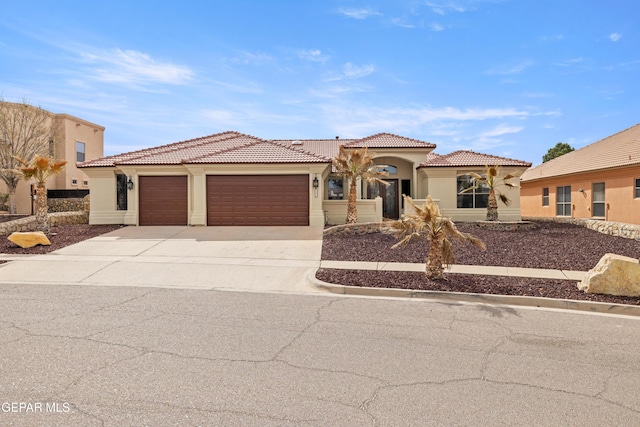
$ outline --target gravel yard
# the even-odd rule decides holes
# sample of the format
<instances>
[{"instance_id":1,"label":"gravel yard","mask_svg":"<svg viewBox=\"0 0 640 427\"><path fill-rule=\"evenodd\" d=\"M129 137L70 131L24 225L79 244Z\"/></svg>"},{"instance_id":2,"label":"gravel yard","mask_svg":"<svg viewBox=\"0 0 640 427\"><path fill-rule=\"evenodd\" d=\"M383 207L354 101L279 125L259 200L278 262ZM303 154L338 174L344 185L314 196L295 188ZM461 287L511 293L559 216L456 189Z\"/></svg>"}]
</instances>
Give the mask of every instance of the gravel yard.
<instances>
[{"instance_id":1,"label":"gravel yard","mask_svg":"<svg viewBox=\"0 0 640 427\"><path fill-rule=\"evenodd\" d=\"M483 229L472 223L457 223L459 230L473 234L483 240L487 247L486 251L458 242L454 242L455 264L505 266L586 271L592 268L606 252L640 258L640 242L602 234L576 225L541 221L539 229L524 231L495 231ZM617 297L584 293L578 290L575 281L520 278L497 276L450 274L446 282L430 281L421 273L360 271L323 269L318 272L317 277L322 280L343 285L399 288L530 296L620 303L640 305L640 297ZM322 260L371 261L424 263L428 250L427 240L400 248L390 249L396 241L392 236L380 233L370 234L330 235L323 238Z\"/></svg>"}]
</instances>

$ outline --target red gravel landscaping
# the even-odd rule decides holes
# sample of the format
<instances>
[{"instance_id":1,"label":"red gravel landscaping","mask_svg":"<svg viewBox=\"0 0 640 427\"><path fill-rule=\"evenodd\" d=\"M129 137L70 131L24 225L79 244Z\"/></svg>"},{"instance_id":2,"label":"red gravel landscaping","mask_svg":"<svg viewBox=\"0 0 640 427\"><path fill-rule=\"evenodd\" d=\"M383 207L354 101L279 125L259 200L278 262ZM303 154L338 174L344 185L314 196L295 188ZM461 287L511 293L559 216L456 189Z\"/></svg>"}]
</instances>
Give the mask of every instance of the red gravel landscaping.
<instances>
[{"instance_id":1,"label":"red gravel landscaping","mask_svg":"<svg viewBox=\"0 0 640 427\"><path fill-rule=\"evenodd\" d=\"M80 224L76 225L70 225L51 227L50 233L48 237L51 243L51 246L36 246L32 248L22 248L7 239L8 236L0 236L0 253L7 254L44 254L88 239L123 227L120 225L97 225Z\"/></svg>"},{"instance_id":2,"label":"red gravel landscaping","mask_svg":"<svg viewBox=\"0 0 640 427\"><path fill-rule=\"evenodd\" d=\"M539 222L539 229L523 231L497 231L482 229L473 223L458 223L458 229L472 234L483 240L487 247L486 251L458 242L454 242L455 264L505 266L586 271L592 268L605 253L614 253L640 259L640 241L606 235L577 225L548 222ZM448 280L443 282L427 280L424 274L412 272L390 272L321 269L316 276L321 280L342 285L381 287L531 296L566 299L583 300L640 305L640 297L617 297L585 293L578 290L575 281L453 274L447 274ZM323 240L322 260L424 263L428 250L428 242L415 243L402 248L390 249L396 241L392 236L380 233L366 234L337 234L325 236Z\"/></svg>"}]
</instances>

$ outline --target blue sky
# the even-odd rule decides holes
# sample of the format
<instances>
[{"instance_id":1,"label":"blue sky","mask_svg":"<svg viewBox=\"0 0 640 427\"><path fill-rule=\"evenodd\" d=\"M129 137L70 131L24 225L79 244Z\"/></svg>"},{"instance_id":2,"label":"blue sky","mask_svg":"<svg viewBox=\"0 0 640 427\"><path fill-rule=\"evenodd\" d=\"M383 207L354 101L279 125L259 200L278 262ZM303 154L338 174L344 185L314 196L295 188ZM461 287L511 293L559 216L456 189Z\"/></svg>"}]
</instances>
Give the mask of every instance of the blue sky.
<instances>
[{"instance_id":1,"label":"blue sky","mask_svg":"<svg viewBox=\"0 0 640 427\"><path fill-rule=\"evenodd\" d=\"M105 126L105 154L113 154L231 130L271 139L354 138L385 131L435 143L441 155L462 148L540 163L542 155L560 140L578 148L640 122L640 2L629 0L401 0L387 1L343 0L129 1L111 0L107 2L26 0L5 3L0 11L0 94L6 101L26 100L53 112L70 114Z\"/></svg>"}]
</instances>

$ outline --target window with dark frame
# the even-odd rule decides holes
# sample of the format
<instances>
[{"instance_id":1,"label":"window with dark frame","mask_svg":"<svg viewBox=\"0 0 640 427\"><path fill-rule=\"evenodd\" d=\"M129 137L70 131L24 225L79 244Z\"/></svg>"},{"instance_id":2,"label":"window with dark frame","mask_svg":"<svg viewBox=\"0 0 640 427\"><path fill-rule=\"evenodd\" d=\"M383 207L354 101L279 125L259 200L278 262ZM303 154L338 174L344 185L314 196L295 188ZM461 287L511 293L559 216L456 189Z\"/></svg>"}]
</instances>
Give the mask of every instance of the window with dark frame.
<instances>
[{"instance_id":1,"label":"window with dark frame","mask_svg":"<svg viewBox=\"0 0 640 427\"><path fill-rule=\"evenodd\" d=\"M128 208L127 181L127 176L124 174L116 174L116 190L117 210L127 210Z\"/></svg>"},{"instance_id":2,"label":"window with dark frame","mask_svg":"<svg viewBox=\"0 0 640 427\"><path fill-rule=\"evenodd\" d=\"M486 208L488 205L488 201L490 188L486 184L482 184L474 189L473 179L471 175L462 175L457 177L457 208Z\"/></svg>"},{"instance_id":3,"label":"window with dark frame","mask_svg":"<svg viewBox=\"0 0 640 427\"><path fill-rule=\"evenodd\" d=\"M84 162L85 160L85 143L77 141L76 144L76 162Z\"/></svg>"},{"instance_id":4,"label":"window with dark frame","mask_svg":"<svg viewBox=\"0 0 640 427\"><path fill-rule=\"evenodd\" d=\"M343 179L339 178L328 178L328 200L343 200Z\"/></svg>"},{"instance_id":5,"label":"window with dark frame","mask_svg":"<svg viewBox=\"0 0 640 427\"><path fill-rule=\"evenodd\" d=\"M636 178L638 179L635 179L635 198L640 198L640 178Z\"/></svg>"},{"instance_id":6,"label":"window with dark frame","mask_svg":"<svg viewBox=\"0 0 640 427\"><path fill-rule=\"evenodd\" d=\"M545 206L549 206L549 189L550 188L546 187L542 189L542 205Z\"/></svg>"},{"instance_id":7,"label":"window with dark frame","mask_svg":"<svg viewBox=\"0 0 640 427\"><path fill-rule=\"evenodd\" d=\"M600 183L594 183L592 187L592 216L605 218L605 182Z\"/></svg>"},{"instance_id":8,"label":"window with dark frame","mask_svg":"<svg viewBox=\"0 0 640 427\"><path fill-rule=\"evenodd\" d=\"M559 216L571 216L572 212L571 205L571 186L557 186L556 203L557 208L556 215Z\"/></svg>"}]
</instances>

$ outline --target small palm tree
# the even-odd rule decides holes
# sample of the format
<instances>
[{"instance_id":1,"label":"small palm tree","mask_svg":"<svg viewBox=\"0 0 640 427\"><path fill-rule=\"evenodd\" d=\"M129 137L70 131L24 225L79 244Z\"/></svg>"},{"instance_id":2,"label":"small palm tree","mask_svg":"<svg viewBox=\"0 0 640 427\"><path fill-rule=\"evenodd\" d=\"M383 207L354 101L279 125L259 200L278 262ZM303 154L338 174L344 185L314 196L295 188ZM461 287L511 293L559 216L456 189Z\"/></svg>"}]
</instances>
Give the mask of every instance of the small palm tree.
<instances>
[{"instance_id":1,"label":"small palm tree","mask_svg":"<svg viewBox=\"0 0 640 427\"><path fill-rule=\"evenodd\" d=\"M392 247L396 248L413 242L421 237L426 238L429 244L429 251L427 256L425 273L427 278L433 280L444 280L444 266L449 267L455 261L450 238L454 238L474 245L484 250L485 246L481 240L467 233L459 231L451 219L442 215L438 206L429 195L422 207L418 207L409 196L404 195L405 203L413 208L414 212L409 214L405 213L400 219L389 223L384 231L391 234L400 241Z\"/></svg>"},{"instance_id":2,"label":"small palm tree","mask_svg":"<svg viewBox=\"0 0 640 427\"><path fill-rule=\"evenodd\" d=\"M350 187L349 191L346 223L351 224L358 221L357 211L356 184L358 178L368 183L375 182L385 185L390 185L380 178L388 176L388 173L380 170L384 165L376 165L372 157L368 152L367 148L353 149L348 150L341 146L340 147L339 155L334 158L332 162L337 174L343 178L350 180Z\"/></svg>"},{"instance_id":3,"label":"small palm tree","mask_svg":"<svg viewBox=\"0 0 640 427\"><path fill-rule=\"evenodd\" d=\"M49 228L47 194L45 184L48 179L62 171L68 161L60 161L47 157L36 155L29 163L16 157L16 159L22 166L17 170L25 180L35 180L37 184L36 189L36 230L49 234Z\"/></svg>"},{"instance_id":4,"label":"small palm tree","mask_svg":"<svg viewBox=\"0 0 640 427\"><path fill-rule=\"evenodd\" d=\"M484 174L480 174L472 172L466 173L472 177L472 186L461 192L463 193L468 192L478 188L484 186L489 188L489 195L488 200L486 221L498 221L498 206L497 199L499 198L506 206L510 206L511 200L496 187L498 187L503 185L509 189L516 187L514 184L508 182L508 180L516 177L510 173L499 179L500 168L498 164L494 166L485 166Z\"/></svg>"}]
</instances>

